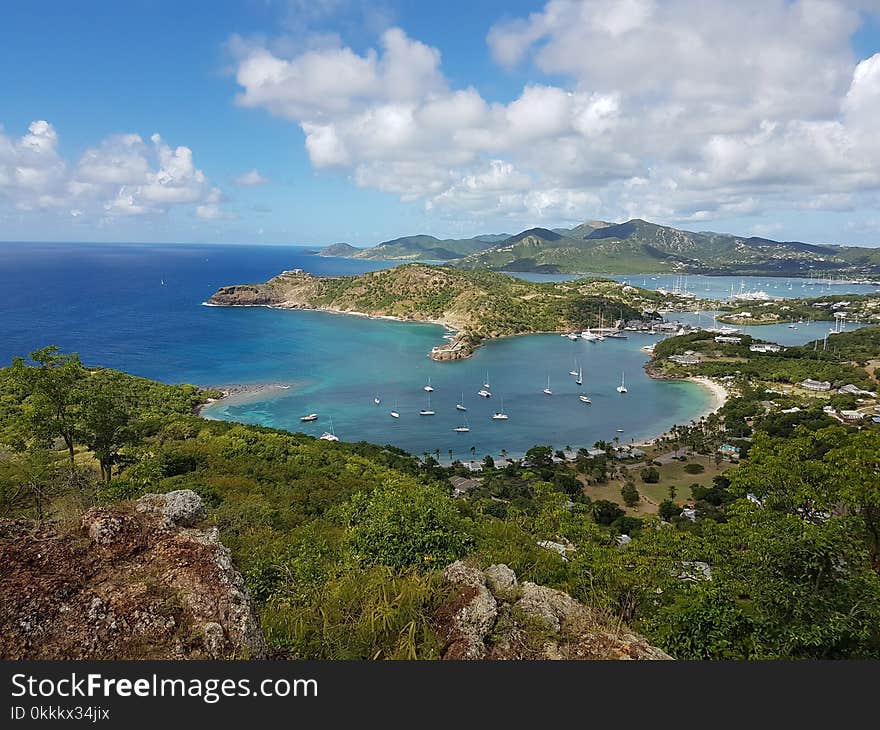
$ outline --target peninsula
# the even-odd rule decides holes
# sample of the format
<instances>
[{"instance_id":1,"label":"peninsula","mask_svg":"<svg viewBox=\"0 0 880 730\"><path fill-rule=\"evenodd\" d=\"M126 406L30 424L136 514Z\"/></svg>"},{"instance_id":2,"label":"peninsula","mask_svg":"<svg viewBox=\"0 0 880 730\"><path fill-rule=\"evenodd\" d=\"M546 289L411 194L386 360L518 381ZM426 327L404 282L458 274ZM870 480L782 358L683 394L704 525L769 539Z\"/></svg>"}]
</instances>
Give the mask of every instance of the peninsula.
<instances>
[{"instance_id":1,"label":"peninsula","mask_svg":"<svg viewBox=\"0 0 880 730\"><path fill-rule=\"evenodd\" d=\"M300 270L286 271L264 283L226 286L213 293L207 304L222 306L265 306L288 309L308 309L365 316L437 323L457 332L452 342L433 348L431 358L438 360L466 359L483 340L518 334L577 331L622 319L626 320L655 315L658 309L689 306L686 300L606 279L588 278L556 283L531 282L488 271L465 271L437 265L407 264L390 269L343 277L318 277Z\"/></svg>"}]
</instances>

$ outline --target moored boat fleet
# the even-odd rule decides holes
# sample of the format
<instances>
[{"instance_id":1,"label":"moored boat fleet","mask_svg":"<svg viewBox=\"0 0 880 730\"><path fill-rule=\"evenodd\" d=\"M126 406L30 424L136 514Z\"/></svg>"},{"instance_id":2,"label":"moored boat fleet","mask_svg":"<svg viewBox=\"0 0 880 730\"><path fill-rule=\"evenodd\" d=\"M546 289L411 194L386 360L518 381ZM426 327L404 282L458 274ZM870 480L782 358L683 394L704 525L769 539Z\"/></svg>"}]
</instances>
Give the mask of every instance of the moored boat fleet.
<instances>
[{"instance_id":1,"label":"moored boat fleet","mask_svg":"<svg viewBox=\"0 0 880 730\"><path fill-rule=\"evenodd\" d=\"M431 395L434 391L429 378L423 388L426 394L426 406L418 411L420 416L427 417L436 415L436 411L432 405ZM491 420L498 421L504 421L509 420L509 416L505 410L503 397L500 397L500 408L491 415ZM486 398L493 397L487 372L485 381L477 392L479 396ZM583 366L577 365L576 369L568 371L569 375L576 378L575 383L581 388L583 384ZM318 438L329 441L340 441L335 434L331 416L329 430L325 432ZM457 433L470 433L470 426L467 416L463 416L463 422L451 430ZM319 420L319 415L316 411L299 417L301 422L313 422ZM460 412L465 413L469 410L465 404L464 392L455 405L455 409ZM621 383L616 389L616 393L623 394L628 393L625 383L625 373L621 373ZM398 420L401 416L397 400L389 413L390 417ZM548 374L546 387L541 392L549 397L554 395ZM580 393L577 399L583 403L591 405L592 401L589 395ZM373 399L374 406L379 406L382 401L380 396L376 394Z\"/></svg>"}]
</instances>

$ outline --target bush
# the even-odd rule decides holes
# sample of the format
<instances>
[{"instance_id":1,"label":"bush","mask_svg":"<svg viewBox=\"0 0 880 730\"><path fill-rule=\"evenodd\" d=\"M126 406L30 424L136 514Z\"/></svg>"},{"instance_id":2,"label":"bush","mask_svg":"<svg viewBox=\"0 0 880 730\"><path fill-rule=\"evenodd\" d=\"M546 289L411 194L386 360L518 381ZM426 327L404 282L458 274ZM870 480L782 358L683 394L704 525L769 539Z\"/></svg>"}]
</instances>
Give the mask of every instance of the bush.
<instances>
[{"instance_id":1,"label":"bush","mask_svg":"<svg viewBox=\"0 0 880 730\"><path fill-rule=\"evenodd\" d=\"M451 498L437 487L417 485L403 480L395 480L380 487L370 494L358 493L352 497L349 509L349 522L351 529L350 545L357 559L364 564L380 564L400 569L414 567L423 569L442 567L464 555L473 543L463 519Z\"/></svg>"},{"instance_id":2,"label":"bush","mask_svg":"<svg viewBox=\"0 0 880 730\"><path fill-rule=\"evenodd\" d=\"M681 509L670 500L665 500L660 503L658 510L658 514L663 520L668 521L681 513Z\"/></svg>"},{"instance_id":3,"label":"bush","mask_svg":"<svg viewBox=\"0 0 880 730\"><path fill-rule=\"evenodd\" d=\"M640 475L644 483L658 483L660 480L660 471L654 465L641 470Z\"/></svg>"},{"instance_id":4,"label":"bush","mask_svg":"<svg viewBox=\"0 0 880 730\"><path fill-rule=\"evenodd\" d=\"M625 504L629 507L634 507L640 502L640 495L635 485L632 481L627 481L621 489L621 495Z\"/></svg>"},{"instance_id":5,"label":"bush","mask_svg":"<svg viewBox=\"0 0 880 730\"><path fill-rule=\"evenodd\" d=\"M684 471L690 474L698 474L702 473L706 470L703 464L697 463L689 463L684 467Z\"/></svg>"},{"instance_id":6,"label":"bush","mask_svg":"<svg viewBox=\"0 0 880 730\"><path fill-rule=\"evenodd\" d=\"M592 514L595 521L599 524L606 525L610 525L616 520L625 514L617 503L607 500L597 500L590 505Z\"/></svg>"}]
</instances>

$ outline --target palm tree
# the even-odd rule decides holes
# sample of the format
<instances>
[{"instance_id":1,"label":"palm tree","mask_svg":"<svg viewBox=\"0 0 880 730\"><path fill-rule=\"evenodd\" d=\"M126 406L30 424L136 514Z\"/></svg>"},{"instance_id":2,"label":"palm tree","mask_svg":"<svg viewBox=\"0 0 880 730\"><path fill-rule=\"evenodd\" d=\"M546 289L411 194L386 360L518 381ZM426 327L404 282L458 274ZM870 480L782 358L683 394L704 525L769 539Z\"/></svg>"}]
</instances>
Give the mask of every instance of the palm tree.
<instances>
[{"instance_id":1,"label":"palm tree","mask_svg":"<svg viewBox=\"0 0 880 730\"><path fill-rule=\"evenodd\" d=\"M453 459L453 449L449 449L448 452L450 463L452 463Z\"/></svg>"}]
</instances>

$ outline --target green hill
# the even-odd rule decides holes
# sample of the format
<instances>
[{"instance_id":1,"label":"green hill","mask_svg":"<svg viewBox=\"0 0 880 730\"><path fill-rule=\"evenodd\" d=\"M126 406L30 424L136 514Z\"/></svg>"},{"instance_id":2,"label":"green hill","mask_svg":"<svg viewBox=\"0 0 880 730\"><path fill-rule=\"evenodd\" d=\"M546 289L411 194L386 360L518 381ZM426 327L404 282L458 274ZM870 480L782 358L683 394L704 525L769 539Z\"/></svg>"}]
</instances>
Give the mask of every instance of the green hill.
<instances>
[{"instance_id":1,"label":"green hill","mask_svg":"<svg viewBox=\"0 0 880 730\"><path fill-rule=\"evenodd\" d=\"M530 229L466 257L456 263L463 268L486 268L505 271L561 273L614 273L618 274L664 272L741 275L805 275L810 272L838 275L871 277L880 275L880 250L875 249L774 241L769 239L705 232L691 232L634 219L620 224L591 221L571 229Z\"/></svg>"},{"instance_id":2,"label":"green hill","mask_svg":"<svg viewBox=\"0 0 880 730\"><path fill-rule=\"evenodd\" d=\"M459 359L470 355L474 345L485 339L523 333L574 330L598 325L600 311L612 317L635 318L644 310L655 310L666 298L659 293L622 284L615 281L592 278L560 283L535 283L488 271L465 271L444 266L420 264L406 264L389 269L346 277L318 277L299 271L285 272L263 284L230 286L219 289L209 300L210 304L230 306L272 306L282 308L304 308L438 323L459 330L459 337L452 346L432 353L438 359Z\"/></svg>"}]
</instances>

